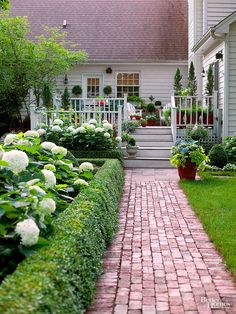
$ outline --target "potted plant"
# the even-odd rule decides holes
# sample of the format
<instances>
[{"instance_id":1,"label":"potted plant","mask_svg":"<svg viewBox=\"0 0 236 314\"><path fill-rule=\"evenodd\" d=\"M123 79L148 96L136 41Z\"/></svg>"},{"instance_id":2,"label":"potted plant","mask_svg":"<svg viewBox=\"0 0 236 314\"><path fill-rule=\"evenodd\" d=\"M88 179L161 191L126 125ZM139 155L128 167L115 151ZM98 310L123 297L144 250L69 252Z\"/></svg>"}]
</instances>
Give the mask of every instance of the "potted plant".
<instances>
[{"instance_id":1,"label":"potted plant","mask_svg":"<svg viewBox=\"0 0 236 314\"><path fill-rule=\"evenodd\" d=\"M103 98L105 97L99 96L97 98L98 101L98 105L105 105L106 103L105 99Z\"/></svg>"},{"instance_id":2,"label":"potted plant","mask_svg":"<svg viewBox=\"0 0 236 314\"><path fill-rule=\"evenodd\" d=\"M203 168L206 162L209 160L205 153L203 148L199 145L198 146L197 141L191 140L189 141L180 141L176 142L175 146L173 146L171 150L172 154L172 156L170 159L171 164L177 167L180 179L189 179L194 180L196 176L197 169L200 167Z\"/></svg>"},{"instance_id":3,"label":"potted plant","mask_svg":"<svg viewBox=\"0 0 236 314\"><path fill-rule=\"evenodd\" d=\"M147 124L149 126L156 126L157 124L157 115L155 114L151 114L146 116Z\"/></svg>"},{"instance_id":4,"label":"potted plant","mask_svg":"<svg viewBox=\"0 0 236 314\"><path fill-rule=\"evenodd\" d=\"M131 121L132 120L141 120L141 116L142 118L141 114L137 113L133 113L135 114L130 114Z\"/></svg>"},{"instance_id":5,"label":"potted plant","mask_svg":"<svg viewBox=\"0 0 236 314\"><path fill-rule=\"evenodd\" d=\"M77 85L73 86L72 90L72 94L75 94L73 95L78 96L82 94L82 89L80 85Z\"/></svg>"},{"instance_id":6,"label":"potted plant","mask_svg":"<svg viewBox=\"0 0 236 314\"><path fill-rule=\"evenodd\" d=\"M112 94L112 87L108 85L104 87L103 91L106 96L110 96L108 95Z\"/></svg>"},{"instance_id":7,"label":"potted plant","mask_svg":"<svg viewBox=\"0 0 236 314\"><path fill-rule=\"evenodd\" d=\"M147 125L147 120L142 118L140 122L141 122L141 126L144 127L148 126Z\"/></svg>"},{"instance_id":8,"label":"potted plant","mask_svg":"<svg viewBox=\"0 0 236 314\"><path fill-rule=\"evenodd\" d=\"M136 141L134 137L129 135L127 139L127 143L126 148L128 155L129 158L135 158L139 147L136 145Z\"/></svg>"}]
</instances>

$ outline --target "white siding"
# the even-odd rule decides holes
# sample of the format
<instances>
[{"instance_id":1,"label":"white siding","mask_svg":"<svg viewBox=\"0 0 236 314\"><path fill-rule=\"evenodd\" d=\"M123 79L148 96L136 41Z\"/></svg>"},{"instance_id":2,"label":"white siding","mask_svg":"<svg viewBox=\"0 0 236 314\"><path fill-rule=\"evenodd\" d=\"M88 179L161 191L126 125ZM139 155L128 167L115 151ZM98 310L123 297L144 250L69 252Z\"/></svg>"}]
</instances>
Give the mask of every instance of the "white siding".
<instances>
[{"instance_id":1,"label":"white siding","mask_svg":"<svg viewBox=\"0 0 236 314\"><path fill-rule=\"evenodd\" d=\"M196 43L202 37L203 33L203 0L189 0L189 23L188 27L189 37L189 59L193 55L192 50L193 47Z\"/></svg>"},{"instance_id":2,"label":"white siding","mask_svg":"<svg viewBox=\"0 0 236 314\"><path fill-rule=\"evenodd\" d=\"M224 43L221 43L221 44L214 48L210 51L205 54L203 58L203 65L205 72L205 76L203 79L203 94L205 94L205 90L207 82L207 72L210 64L213 64L216 60L215 56L218 51L222 50L224 56ZM222 108L223 108L224 100L224 61L219 60L219 107Z\"/></svg>"},{"instance_id":3,"label":"white siding","mask_svg":"<svg viewBox=\"0 0 236 314\"><path fill-rule=\"evenodd\" d=\"M104 86L108 85L112 86L113 94L112 96L116 96L115 92L116 90L116 74L119 72L140 72L140 96L147 100L150 95L154 96L156 100L161 100L164 104L170 102L172 91L173 93L173 83L174 77L177 67L179 67L184 77L183 84L185 84L188 70L187 66L171 65L144 65L146 64L114 65L110 64L107 66L103 65L81 65L76 67L68 73L68 88L70 92L74 85L82 85L82 76L87 74L87 73L96 75L103 75L103 84ZM63 76L58 78L58 89L62 90L66 87L63 83ZM112 69L112 74L106 74L106 69L109 65Z\"/></svg>"},{"instance_id":4,"label":"white siding","mask_svg":"<svg viewBox=\"0 0 236 314\"><path fill-rule=\"evenodd\" d=\"M196 24L195 22L196 28L196 42L200 40L202 38L203 34L203 0L195 0L196 4L195 3L196 17Z\"/></svg>"},{"instance_id":5,"label":"white siding","mask_svg":"<svg viewBox=\"0 0 236 314\"><path fill-rule=\"evenodd\" d=\"M189 58L191 58L192 54L192 49L194 45L195 41L194 34L194 2L193 0L189 0L189 4L188 19L189 23L188 21L188 42L189 48L188 46L189 52Z\"/></svg>"},{"instance_id":6,"label":"white siding","mask_svg":"<svg viewBox=\"0 0 236 314\"><path fill-rule=\"evenodd\" d=\"M231 136L236 132L236 22L230 26L229 41L229 90L228 109L228 131Z\"/></svg>"},{"instance_id":7,"label":"white siding","mask_svg":"<svg viewBox=\"0 0 236 314\"><path fill-rule=\"evenodd\" d=\"M211 27L215 26L217 24L226 17L230 14L236 10L236 0L207 0L207 11L208 9L207 18L207 23L208 29Z\"/></svg>"}]
</instances>

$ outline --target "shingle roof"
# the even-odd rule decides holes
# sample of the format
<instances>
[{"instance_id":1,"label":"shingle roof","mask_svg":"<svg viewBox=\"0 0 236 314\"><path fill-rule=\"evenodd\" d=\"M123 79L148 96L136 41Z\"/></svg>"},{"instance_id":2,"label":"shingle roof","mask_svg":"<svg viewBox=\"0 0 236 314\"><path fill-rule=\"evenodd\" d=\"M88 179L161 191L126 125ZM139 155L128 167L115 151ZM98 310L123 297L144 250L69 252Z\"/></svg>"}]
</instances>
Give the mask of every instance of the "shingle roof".
<instances>
[{"instance_id":1,"label":"shingle roof","mask_svg":"<svg viewBox=\"0 0 236 314\"><path fill-rule=\"evenodd\" d=\"M11 0L12 11L13 15L28 16L31 26L34 35L39 35L42 31L42 25L47 25L51 27L62 27L63 20L67 21L67 29L68 34L67 39L76 43L78 48L88 51L90 61L102 61L123 60L150 62L158 61L181 60L187 60L187 38L188 34L187 25L187 0Z\"/></svg>"}]
</instances>

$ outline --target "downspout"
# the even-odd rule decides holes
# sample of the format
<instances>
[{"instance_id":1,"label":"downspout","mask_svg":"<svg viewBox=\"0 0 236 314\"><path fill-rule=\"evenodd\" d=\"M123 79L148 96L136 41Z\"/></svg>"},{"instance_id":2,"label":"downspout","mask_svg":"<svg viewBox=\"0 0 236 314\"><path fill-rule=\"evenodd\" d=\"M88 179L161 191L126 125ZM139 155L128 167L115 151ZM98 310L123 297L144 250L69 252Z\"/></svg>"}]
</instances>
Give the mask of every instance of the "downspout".
<instances>
[{"instance_id":1,"label":"downspout","mask_svg":"<svg viewBox=\"0 0 236 314\"><path fill-rule=\"evenodd\" d=\"M228 113L229 101L229 34L226 34L225 36L224 47L224 56L225 54L224 61L224 97L223 116L223 141L228 134L229 127L228 122L229 117Z\"/></svg>"}]
</instances>

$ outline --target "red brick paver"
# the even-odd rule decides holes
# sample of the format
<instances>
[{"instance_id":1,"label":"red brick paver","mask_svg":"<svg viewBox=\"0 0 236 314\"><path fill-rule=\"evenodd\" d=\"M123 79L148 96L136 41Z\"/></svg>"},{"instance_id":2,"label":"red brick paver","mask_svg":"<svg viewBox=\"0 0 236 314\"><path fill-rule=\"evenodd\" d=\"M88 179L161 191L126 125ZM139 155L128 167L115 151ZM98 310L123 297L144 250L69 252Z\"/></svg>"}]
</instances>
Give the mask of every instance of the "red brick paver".
<instances>
[{"instance_id":1,"label":"red brick paver","mask_svg":"<svg viewBox=\"0 0 236 314\"><path fill-rule=\"evenodd\" d=\"M116 314L139 314L171 313L175 314L184 313L236 313L236 288L229 273L225 269L223 262L188 203L184 194L179 187L175 176L171 177L171 169L166 177L160 172L160 181L158 175L158 170L143 170L145 171L126 170L126 184L121 206L119 231L116 238L108 249L104 261L104 272L97 284L97 290L92 307L87 313Z\"/></svg>"}]
</instances>

